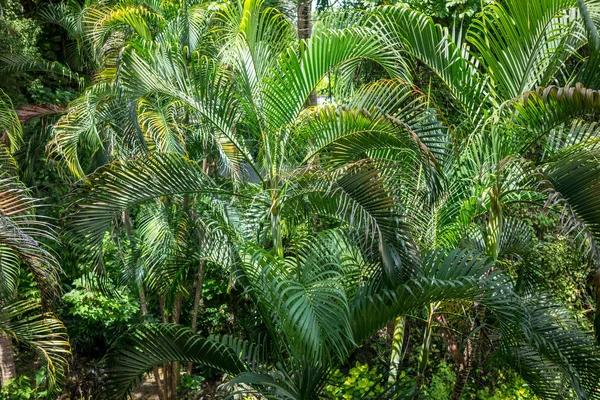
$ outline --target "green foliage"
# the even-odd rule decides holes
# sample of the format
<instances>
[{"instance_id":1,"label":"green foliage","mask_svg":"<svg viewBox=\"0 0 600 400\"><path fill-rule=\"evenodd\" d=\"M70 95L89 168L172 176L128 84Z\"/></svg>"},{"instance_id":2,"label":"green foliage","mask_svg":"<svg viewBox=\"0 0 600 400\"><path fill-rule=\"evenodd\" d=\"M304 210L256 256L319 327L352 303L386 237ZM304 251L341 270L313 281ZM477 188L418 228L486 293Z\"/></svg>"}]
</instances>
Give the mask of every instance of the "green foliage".
<instances>
[{"instance_id":1,"label":"green foliage","mask_svg":"<svg viewBox=\"0 0 600 400\"><path fill-rule=\"evenodd\" d=\"M121 332L128 328L134 321L139 312L139 302L125 289L115 290L111 288L112 294L105 293L92 289L87 284L91 281L80 278L73 282L74 288L62 296L66 306L63 318L69 321L69 332L72 342L78 345L81 351L89 351L100 350L114 339Z\"/></svg>"},{"instance_id":2,"label":"green foliage","mask_svg":"<svg viewBox=\"0 0 600 400\"><path fill-rule=\"evenodd\" d=\"M332 382L325 386L324 393L328 399L355 399L369 397L376 397L385 391L385 386L383 383L383 376L376 366L371 367L367 364L362 364L357 361L355 365L345 374L338 369L331 375L330 380Z\"/></svg>"},{"instance_id":3,"label":"green foliage","mask_svg":"<svg viewBox=\"0 0 600 400\"><path fill-rule=\"evenodd\" d=\"M87 324L99 324L105 327L109 327L119 324L129 324L138 311L139 305L136 299L120 290L113 296L106 295L100 292L91 289L85 285L83 280L80 277L73 282L74 288L62 296L68 307L68 312L72 315L78 317Z\"/></svg>"},{"instance_id":4,"label":"green foliage","mask_svg":"<svg viewBox=\"0 0 600 400\"><path fill-rule=\"evenodd\" d=\"M50 88L42 83L41 79L37 78L30 82L27 88L27 92L28 96L34 104L68 104L75 96L73 89L67 88L66 89L60 88Z\"/></svg>"},{"instance_id":5,"label":"green foliage","mask_svg":"<svg viewBox=\"0 0 600 400\"><path fill-rule=\"evenodd\" d=\"M39 54L37 43L41 30L39 23L34 20L29 18L25 18L23 7L20 1L16 0L0 0L0 54L5 54L16 53L29 56L35 56Z\"/></svg>"},{"instance_id":6,"label":"green foliage","mask_svg":"<svg viewBox=\"0 0 600 400\"><path fill-rule=\"evenodd\" d=\"M432 17L439 19L444 19L450 23L454 22L448 17L456 17L460 18L467 17L472 17L481 10L482 3L484 5L493 3L493 0L421 0L404 0L400 2L406 4L412 8Z\"/></svg>"},{"instance_id":7,"label":"green foliage","mask_svg":"<svg viewBox=\"0 0 600 400\"><path fill-rule=\"evenodd\" d=\"M55 398L63 389L59 387L56 387L52 390L48 390L45 384L47 374L44 366L37 371L33 380L28 375L20 375L3 384L0 390L0 400L34 400Z\"/></svg>"},{"instance_id":8,"label":"green foliage","mask_svg":"<svg viewBox=\"0 0 600 400\"><path fill-rule=\"evenodd\" d=\"M200 309L197 328L199 333L208 334L223 334L228 333L231 326L232 315L228 308L227 304L223 302L223 296L227 291L227 284L223 279L205 278L203 285L203 305Z\"/></svg>"},{"instance_id":9,"label":"green foliage","mask_svg":"<svg viewBox=\"0 0 600 400\"><path fill-rule=\"evenodd\" d=\"M449 398L453 388L453 384L456 380L456 376L452 369L452 366L443 360L436 363L436 369L431 378L431 382L425 391L433 400L443 400Z\"/></svg>"},{"instance_id":10,"label":"green foliage","mask_svg":"<svg viewBox=\"0 0 600 400\"><path fill-rule=\"evenodd\" d=\"M486 371L482 367L473 371L474 379L468 384L470 385L465 392L464 398L471 400L517 400L536 399L535 395L523 379L513 372L501 370ZM456 379L456 375L452 365L443 360L437 362L429 384L424 389L424 393L434 400L445 400L450 398Z\"/></svg>"},{"instance_id":11,"label":"green foliage","mask_svg":"<svg viewBox=\"0 0 600 400\"><path fill-rule=\"evenodd\" d=\"M36 389L32 387L32 384L29 377L25 375L22 375L18 377L11 380L2 386L0 390L0 399L5 400L26 400L39 399L44 397L38 394Z\"/></svg>"},{"instance_id":12,"label":"green foliage","mask_svg":"<svg viewBox=\"0 0 600 400\"><path fill-rule=\"evenodd\" d=\"M480 400L529 400L527 399L535 400L537 398L531 389L523 379L513 372L503 372L501 369L498 373L497 379L491 387L487 386L481 389L476 390L475 394L469 393L468 397L473 399ZM479 371L475 371L476 375Z\"/></svg>"},{"instance_id":13,"label":"green foliage","mask_svg":"<svg viewBox=\"0 0 600 400\"><path fill-rule=\"evenodd\" d=\"M63 296L63 315L79 353L100 358L112 344L103 376L107 397L123 398L153 366L162 365L166 383L179 374L173 361L190 362L227 374L230 386L269 397L290 399L388 397L384 368L397 364L365 356L367 345L389 347L372 339L400 315L410 331L400 375L409 374L434 399L463 396L469 399L560 397L571 391L581 398L599 398L600 352L589 332L590 310L600 305L600 295L585 286L594 276L588 259L600 260L599 139L598 49L589 47L590 28L574 0L408 0L391 6L386 0L347 1L342 13L332 10L315 24L311 39L298 43L293 17L259 0L225 1L209 5L192 1L59 1L37 7L40 23L28 18L31 4L0 0L0 51L2 71L26 75L22 82L4 80L17 88L2 98L0 138L11 147L0 154L6 174L0 181L0 238L2 329L44 354L51 354L62 372L68 348L60 322L37 311L54 304L63 280L55 254L43 243L57 240L49 224L32 212L40 196L59 207L43 215L60 217L75 244L59 248L74 287ZM53 75L72 76L71 68L92 79L77 90ZM179 385L183 396L192 397L204 379L185 376ZM333 95L329 105L307 107L312 93ZM459 359L464 344L476 343L468 365ZM27 397L26 378L15 381L14 392ZM12 107L24 103L71 104L64 107ZM199 315L192 315L196 292L204 294ZM588 2L591 18L600 16L600 3ZM507 364L486 372L483 367L489 359ZM19 173L36 190L30 192L14 178ZM23 131L20 121L29 112L33 122ZM361 362L342 374L352 356ZM501 372L511 366L521 377ZM423 309L429 310L423 336ZM20 280L25 265L31 274Z\"/></svg>"},{"instance_id":14,"label":"green foliage","mask_svg":"<svg viewBox=\"0 0 600 400\"><path fill-rule=\"evenodd\" d=\"M206 380L203 376L191 375L184 373L181 377L177 389L177 394L179 399L186 400L193 400L196 398L196 394L201 391L202 387L202 383Z\"/></svg>"}]
</instances>

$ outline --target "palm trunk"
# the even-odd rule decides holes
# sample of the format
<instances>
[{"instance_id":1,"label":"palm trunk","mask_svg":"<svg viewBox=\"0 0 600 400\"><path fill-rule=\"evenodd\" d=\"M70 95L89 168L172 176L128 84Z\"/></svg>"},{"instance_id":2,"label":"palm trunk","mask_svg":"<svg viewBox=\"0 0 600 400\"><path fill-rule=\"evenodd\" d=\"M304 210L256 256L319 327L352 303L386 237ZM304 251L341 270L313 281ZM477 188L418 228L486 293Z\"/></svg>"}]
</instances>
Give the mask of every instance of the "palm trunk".
<instances>
[{"instance_id":1,"label":"palm trunk","mask_svg":"<svg viewBox=\"0 0 600 400\"><path fill-rule=\"evenodd\" d=\"M420 387L427 367L431 345L433 329L433 325L435 313L439 303L431 303L429 307L428 317L423 339L423 345L421 357L416 383L417 388Z\"/></svg>"},{"instance_id":2,"label":"palm trunk","mask_svg":"<svg viewBox=\"0 0 600 400\"><path fill-rule=\"evenodd\" d=\"M144 287L142 283L139 290L140 304L141 316L144 321L147 314L147 302ZM157 387L157 394L160 400L165 400L163 389L158 367L153 367L153 373L154 377Z\"/></svg>"},{"instance_id":3,"label":"palm trunk","mask_svg":"<svg viewBox=\"0 0 600 400\"><path fill-rule=\"evenodd\" d=\"M132 248L135 249L135 239L132 228L129 212L126 209L123 213L123 221L127 231L131 244ZM148 311L147 306L147 301L143 282L142 282L139 289L140 305L141 316L144 321ZM158 367L153 367L153 373L154 377L157 387L157 394L160 400L166 400L165 395L163 388L162 381L161 381Z\"/></svg>"},{"instance_id":4,"label":"palm trunk","mask_svg":"<svg viewBox=\"0 0 600 400\"><path fill-rule=\"evenodd\" d=\"M459 350L459 346L456 339L449 328L448 328L446 320L443 314L435 314L434 319L442 326L438 330L442 339L446 346L448 352L452 357L456 364L459 365L463 362L463 354Z\"/></svg>"},{"instance_id":5,"label":"palm trunk","mask_svg":"<svg viewBox=\"0 0 600 400\"><path fill-rule=\"evenodd\" d=\"M300 55L302 56L304 49L304 40L311 38L312 28L312 0L300 0L297 12L297 31L300 42ZM315 106L317 103L317 96L316 91L313 90L310 95L305 105L307 107Z\"/></svg>"},{"instance_id":6,"label":"palm trunk","mask_svg":"<svg viewBox=\"0 0 600 400\"><path fill-rule=\"evenodd\" d=\"M171 393L171 386L170 381L171 373L170 371L171 367L171 363L167 362L163 364L163 389L165 400L175 400ZM167 311L165 308L166 299L166 295L162 294L159 298L159 312L161 316L162 323L168 323L167 315Z\"/></svg>"},{"instance_id":7,"label":"palm trunk","mask_svg":"<svg viewBox=\"0 0 600 400\"><path fill-rule=\"evenodd\" d=\"M192 318L191 327L192 332L195 333L197 332L197 323L199 311L202 301L202 294L204 275L205 271L206 263L205 261L201 261L198 268L198 274L195 286L196 286L194 301ZM187 371L190 376L192 373L193 363L188 363Z\"/></svg>"},{"instance_id":8,"label":"palm trunk","mask_svg":"<svg viewBox=\"0 0 600 400\"><path fill-rule=\"evenodd\" d=\"M179 362L171 362L169 370L169 390L171 395L170 399L177 399L177 386L179 382L180 371L180 367ZM182 304L182 294L178 293L175 297L174 306L173 304L172 322L176 324L180 323L180 319Z\"/></svg>"},{"instance_id":9,"label":"palm trunk","mask_svg":"<svg viewBox=\"0 0 600 400\"><path fill-rule=\"evenodd\" d=\"M502 194L501 181L501 176L498 172L496 184L492 188L490 195L490 205L488 225L487 224L485 242L486 248L485 252L487 256L494 261L497 261L501 248L501 241L503 233L503 213L501 199ZM451 398L453 400L458 400L461 396L466 386L475 355L476 351L476 342L479 335L470 335L467 341L463 356L463 362L459 364L459 369L456 381ZM477 328L477 313L480 312L482 320L485 311L483 307L475 303L473 307L473 322L471 328L471 332Z\"/></svg>"},{"instance_id":10,"label":"palm trunk","mask_svg":"<svg viewBox=\"0 0 600 400\"><path fill-rule=\"evenodd\" d=\"M490 197L490 207L488 224L486 228L485 244L486 248L485 251L486 255L494 261L498 259L501 243L501 239L503 232L503 213L501 201L501 189L497 183L492 189Z\"/></svg>"},{"instance_id":11,"label":"palm trunk","mask_svg":"<svg viewBox=\"0 0 600 400\"><path fill-rule=\"evenodd\" d=\"M311 16L312 8L312 0L300 0L298 7L297 14L298 19L297 22L297 27L298 37L300 40L307 39L311 37L312 27L312 20Z\"/></svg>"},{"instance_id":12,"label":"palm trunk","mask_svg":"<svg viewBox=\"0 0 600 400\"><path fill-rule=\"evenodd\" d=\"M0 361L1 383L4 387L8 381L16 377L16 369L14 357L14 350L12 344L12 340L4 333L0 333Z\"/></svg>"},{"instance_id":13,"label":"palm trunk","mask_svg":"<svg viewBox=\"0 0 600 400\"><path fill-rule=\"evenodd\" d=\"M393 334L391 344L391 351L390 368L388 380L388 383L392 384L396 382L397 379L399 366L402 360L403 348L403 344L406 325L405 317L398 317L395 322L393 329Z\"/></svg>"},{"instance_id":14,"label":"palm trunk","mask_svg":"<svg viewBox=\"0 0 600 400\"><path fill-rule=\"evenodd\" d=\"M279 257L283 259L283 248L281 230L281 219L279 213L275 205L271 213L271 231L273 238L273 244L274 254Z\"/></svg>"},{"instance_id":15,"label":"palm trunk","mask_svg":"<svg viewBox=\"0 0 600 400\"><path fill-rule=\"evenodd\" d=\"M459 369L457 375L455 384L451 396L451 400L458 400L460 399L465 388L470 374L470 370L472 369L473 361L476 349L476 337L468 337L466 345L463 354L462 361L459 365ZM476 329L477 326L475 317L472 324L472 330Z\"/></svg>"}]
</instances>

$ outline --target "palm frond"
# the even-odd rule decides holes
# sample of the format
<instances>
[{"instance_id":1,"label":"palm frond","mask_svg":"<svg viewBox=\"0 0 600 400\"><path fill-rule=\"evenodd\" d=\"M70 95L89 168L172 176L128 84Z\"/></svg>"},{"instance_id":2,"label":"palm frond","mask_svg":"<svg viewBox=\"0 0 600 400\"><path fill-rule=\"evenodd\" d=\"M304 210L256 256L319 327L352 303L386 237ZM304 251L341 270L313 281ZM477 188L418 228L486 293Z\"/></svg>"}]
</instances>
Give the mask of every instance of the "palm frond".
<instances>
[{"instance_id":1,"label":"palm frond","mask_svg":"<svg viewBox=\"0 0 600 400\"><path fill-rule=\"evenodd\" d=\"M44 240L56 241L56 235L51 225L46 221L37 219L35 215L35 209L39 204L39 200L33 198L23 184L12 177L0 177L0 244L2 256L1 274L3 279L1 284L2 294L5 299L11 298L16 287L18 272L22 261L32 273L45 301L56 294L57 286L61 269L55 256Z\"/></svg>"},{"instance_id":2,"label":"palm frond","mask_svg":"<svg viewBox=\"0 0 600 400\"><path fill-rule=\"evenodd\" d=\"M398 80L384 80L364 87L343 107L324 106L305 111L298 128L299 136L312 144L305 161L315 156L319 156L322 162L331 161L335 166L352 163L364 158L370 158L384 150L395 153L400 158L412 153L424 159L425 163L437 164L436 158L448 157L449 148L446 131L433 112L428 109L426 99L410 86Z\"/></svg>"},{"instance_id":3,"label":"palm frond","mask_svg":"<svg viewBox=\"0 0 600 400\"><path fill-rule=\"evenodd\" d=\"M528 91L511 101L504 104L498 111L496 116L493 120L499 123L499 129L510 132L511 147L522 152L539 142L547 146L546 158L567 147L587 142L593 143L597 136L594 125L584 124L581 119L585 120L592 116L598 111L600 104L600 95L598 91L584 88L580 83L572 87L568 86L562 87L553 86L539 87L532 91ZM565 126L571 125L571 134L564 139L556 137Z\"/></svg>"},{"instance_id":4,"label":"palm frond","mask_svg":"<svg viewBox=\"0 0 600 400\"><path fill-rule=\"evenodd\" d=\"M599 155L597 151L588 151L582 150L568 153L555 163L549 165L544 172L550 184L547 190L549 197L549 204L556 204L562 207L564 211L564 222L571 230L575 230L579 234L583 234L591 255L596 258L600 256L597 244L600 237L600 216L598 212L600 206L597 192L600 187L599 162Z\"/></svg>"},{"instance_id":5,"label":"palm frond","mask_svg":"<svg viewBox=\"0 0 600 400\"><path fill-rule=\"evenodd\" d=\"M128 106L121 98L116 87L110 84L98 83L87 89L81 96L71 103L66 114L61 117L54 126L55 135L48 145L46 150L53 156L64 162L72 174L79 178L83 177L91 168L98 168L91 162L97 158L104 159L104 163L110 161L116 152L130 147L133 153L144 152L145 144L141 143Z\"/></svg>"},{"instance_id":6,"label":"palm frond","mask_svg":"<svg viewBox=\"0 0 600 400\"><path fill-rule=\"evenodd\" d=\"M278 131L292 122L299 114L311 93L319 82L326 76L327 72L342 66L360 63L362 59L368 59L381 65L392 78L403 76L395 58L390 52L386 51L386 46L366 29L359 29L349 28L344 30L323 32L315 35L305 44L301 60L291 52L283 55L278 61L278 65L272 72L265 87L264 110L269 130Z\"/></svg>"},{"instance_id":7,"label":"palm frond","mask_svg":"<svg viewBox=\"0 0 600 400\"><path fill-rule=\"evenodd\" d=\"M316 182L307 178L308 185L300 185L296 190L291 191L287 201L289 209L283 211L293 213L303 208L314 214L334 218L342 222L351 229L363 233L366 240L377 247L390 277L401 275L404 264L409 264L415 261L413 250L412 232L404 215L404 211L395 196L397 188L392 177L386 176L379 164L366 162L354 166Z\"/></svg>"},{"instance_id":8,"label":"palm frond","mask_svg":"<svg viewBox=\"0 0 600 400\"><path fill-rule=\"evenodd\" d=\"M18 116L13 107L11 99L0 89L0 132L2 132L3 136L0 140L9 147L11 152L14 153L23 144L22 129L21 123L19 120Z\"/></svg>"},{"instance_id":9,"label":"palm frond","mask_svg":"<svg viewBox=\"0 0 600 400\"><path fill-rule=\"evenodd\" d=\"M524 330L524 337L517 334L506 337L505 352L504 356L514 368L528 383L536 395L545 398L559 398L574 393L579 398L600 399L597 385L600 368L600 349L595 342L592 333L583 329L569 311L546 296L527 297L524 303L526 310L524 318L515 320L516 325Z\"/></svg>"},{"instance_id":10,"label":"palm frond","mask_svg":"<svg viewBox=\"0 0 600 400\"><path fill-rule=\"evenodd\" d=\"M302 360L303 356L315 361L330 357L329 349L340 359L344 359L348 352L347 344L349 340L350 327L348 319L348 303L344 289L342 270L333 260L315 258L301 259L291 258L282 262L261 248L248 245L244 251L245 256L241 267L249 285L247 288L261 305L265 306L274 318L275 330L285 336L286 347L292 356Z\"/></svg>"},{"instance_id":11,"label":"palm frond","mask_svg":"<svg viewBox=\"0 0 600 400\"><path fill-rule=\"evenodd\" d=\"M71 225L80 236L79 239L83 240L93 248L101 245L104 235L117 215L128 208L163 196L178 194L218 191L210 179L198 164L178 154L158 154L150 157L143 157L126 160L118 160L102 168L88 178L93 184L91 188L83 185L78 195L79 199L73 204L73 212L71 216Z\"/></svg>"},{"instance_id":12,"label":"palm frond","mask_svg":"<svg viewBox=\"0 0 600 400\"><path fill-rule=\"evenodd\" d=\"M57 62L52 62L39 58L26 55L14 54L5 54L0 56L0 73L7 74L11 73L32 72L46 72L65 77L74 80L78 80L79 76L68 67Z\"/></svg>"},{"instance_id":13,"label":"palm frond","mask_svg":"<svg viewBox=\"0 0 600 400\"><path fill-rule=\"evenodd\" d=\"M393 290L386 290L375 294L365 293L356 297L351 306L352 318L351 320L355 343L362 343L388 322L399 316L434 302L454 300L475 301L484 304L488 310L502 317L501 320L510 321L518 304L507 278L500 273L490 271L491 263L479 254L463 250L453 250L446 255L440 251L430 253L423 261L423 275L415 277Z\"/></svg>"},{"instance_id":14,"label":"palm frond","mask_svg":"<svg viewBox=\"0 0 600 400\"><path fill-rule=\"evenodd\" d=\"M431 18L419 12L404 6L386 6L374 10L371 24L389 41L400 54L407 54L411 57L425 64L441 78L455 97L474 126L478 125L485 109L490 105L489 96L489 83L484 75L478 71L479 63L470 53L469 46L463 41L462 28L455 28L454 32L435 24Z\"/></svg>"},{"instance_id":15,"label":"palm frond","mask_svg":"<svg viewBox=\"0 0 600 400\"><path fill-rule=\"evenodd\" d=\"M20 343L32 349L47 367L48 386L52 389L58 382L65 378L69 363L70 347L66 328L52 313L43 313L42 308L34 301L12 301L3 304L0 308L0 331L7 334L15 339Z\"/></svg>"},{"instance_id":16,"label":"palm frond","mask_svg":"<svg viewBox=\"0 0 600 400\"><path fill-rule=\"evenodd\" d=\"M104 360L109 367L106 374L106 397L112 399L124 399L135 386L138 379L153 367L171 361L192 362L211 367L235 375L246 371L249 367L260 354L256 348L249 343L227 337L214 336L207 338L203 338L195 334L188 328L173 324L150 324L135 327L117 343L113 347Z\"/></svg>"},{"instance_id":17,"label":"palm frond","mask_svg":"<svg viewBox=\"0 0 600 400\"><path fill-rule=\"evenodd\" d=\"M467 34L467 38L479 55L483 65L491 80L494 97L498 103L518 96L526 91L542 85L547 85L566 59L574 53L586 40L576 7L572 1L564 0L525 1L511 0L504 2L497 2L487 5L480 16L473 21Z\"/></svg>"},{"instance_id":18,"label":"palm frond","mask_svg":"<svg viewBox=\"0 0 600 400\"><path fill-rule=\"evenodd\" d=\"M150 98L154 95L160 95L177 101L188 109L190 116L198 122L207 124L206 134L217 147L221 156L220 161L222 166L233 173L234 177L239 178L241 162L246 162L261 176L255 165L251 154L244 144L244 139L236 130L238 111L236 96L230 81L230 73L213 61L205 57L195 54L188 58L180 47L166 45L158 47L149 44L148 48L137 51L131 51L124 55L126 66L123 71L122 82L129 96L135 99Z\"/></svg>"}]
</instances>

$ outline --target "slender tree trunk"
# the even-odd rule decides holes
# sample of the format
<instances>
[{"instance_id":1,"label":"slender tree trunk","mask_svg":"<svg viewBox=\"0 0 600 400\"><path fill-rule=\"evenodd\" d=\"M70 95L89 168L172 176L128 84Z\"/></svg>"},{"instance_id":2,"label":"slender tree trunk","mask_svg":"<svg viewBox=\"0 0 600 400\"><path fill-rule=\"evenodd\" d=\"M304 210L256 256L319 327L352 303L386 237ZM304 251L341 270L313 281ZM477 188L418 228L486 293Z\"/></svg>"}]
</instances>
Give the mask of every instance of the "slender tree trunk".
<instances>
[{"instance_id":1,"label":"slender tree trunk","mask_svg":"<svg viewBox=\"0 0 600 400\"><path fill-rule=\"evenodd\" d=\"M140 305L141 314L144 321L147 314L147 302L143 283L141 284L139 289ZM158 367L153 367L153 372L154 378L156 382L157 388L157 393L160 400L165 400L163 389Z\"/></svg>"},{"instance_id":2,"label":"slender tree trunk","mask_svg":"<svg viewBox=\"0 0 600 400\"><path fill-rule=\"evenodd\" d=\"M144 321L147 314L147 302L144 288L143 284L141 284L139 290L140 304L140 308L142 319Z\"/></svg>"},{"instance_id":3,"label":"slender tree trunk","mask_svg":"<svg viewBox=\"0 0 600 400\"><path fill-rule=\"evenodd\" d=\"M435 313L440 303L430 303L428 313L427 325L425 329L423 340L423 345L420 363L419 364L418 373L416 381L416 387L418 388L421 386L428 363L431 345L433 330L433 326Z\"/></svg>"},{"instance_id":4,"label":"slender tree trunk","mask_svg":"<svg viewBox=\"0 0 600 400\"><path fill-rule=\"evenodd\" d=\"M304 40L311 38L312 28L312 0L300 0L297 11L297 31L300 42L300 53L301 57L304 50ZM313 90L310 95L305 105L307 107L315 106L317 103L317 96L316 91Z\"/></svg>"},{"instance_id":5,"label":"slender tree trunk","mask_svg":"<svg viewBox=\"0 0 600 400\"><path fill-rule=\"evenodd\" d=\"M14 351L11 338L4 333L0 331L0 361L1 383L4 387L8 381L16 377L16 369L14 357Z\"/></svg>"},{"instance_id":6,"label":"slender tree trunk","mask_svg":"<svg viewBox=\"0 0 600 400\"><path fill-rule=\"evenodd\" d=\"M202 301L202 293L204 276L206 264L206 261L201 261L198 268L198 273L195 286L196 286L193 308L191 327L192 332L195 333L197 332L197 323L199 311ZM187 367L187 371L190 376L192 373L193 363L189 362Z\"/></svg>"},{"instance_id":7,"label":"slender tree trunk","mask_svg":"<svg viewBox=\"0 0 600 400\"><path fill-rule=\"evenodd\" d=\"M298 37L300 40L307 39L311 37L312 29L312 0L300 0L298 5L297 16L298 18L297 23L297 27Z\"/></svg>"},{"instance_id":8,"label":"slender tree trunk","mask_svg":"<svg viewBox=\"0 0 600 400\"><path fill-rule=\"evenodd\" d=\"M170 375L169 379L171 399L177 399L177 386L179 382L180 371L180 367L179 362L171 362L169 370ZM172 322L176 324L180 322L181 311L182 305L182 293L177 293L175 297L174 306L173 304Z\"/></svg>"},{"instance_id":9,"label":"slender tree trunk","mask_svg":"<svg viewBox=\"0 0 600 400\"><path fill-rule=\"evenodd\" d=\"M279 215L279 211L276 206L273 206L271 214L271 230L273 242L273 246L274 254L279 257L283 259L283 248L281 230L281 219Z\"/></svg>"},{"instance_id":10,"label":"slender tree trunk","mask_svg":"<svg viewBox=\"0 0 600 400\"><path fill-rule=\"evenodd\" d=\"M163 364L163 389L165 400L173 400L174 398L171 394L170 387L171 389L170 379L171 375L170 371L171 367L171 363L167 362ZM162 294L159 298L159 312L161 316L162 323L168 323L167 315L167 311L165 308L166 299L166 295Z\"/></svg>"},{"instance_id":11,"label":"slender tree trunk","mask_svg":"<svg viewBox=\"0 0 600 400\"><path fill-rule=\"evenodd\" d=\"M466 387L472 366L476 348L477 339L476 335L471 335L468 339L463 354L462 361L459 365L459 369L457 375L455 384L451 396L451 400L459 400ZM476 318L474 319L471 327L473 331L477 327Z\"/></svg>"},{"instance_id":12,"label":"slender tree trunk","mask_svg":"<svg viewBox=\"0 0 600 400\"><path fill-rule=\"evenodd\" d=\"M192 314L191 329L193 333L197 333L197 325L199 310L203 300L202 295L204 277L206 265L206 261L202 260L198 267L198 272L197 277L195 283L195 292L193 308ZM210 175L209 166L207 157L205 156L202 163L202 169L205 174ZM192 373L193 367L193 363L189 362L187 367L187 371L190 376ZM205 154L207 151L206 146L204 150Z\"/></svg>"},{"instance_id":13,"label":"slender tree trunk","mask_svg":"<svg viewBox=\"0 0 600 400\"><path fill-rule=\"evenodd\" d=\"M123 215L123 222L127 232L130 240L130 244L133 250L135 250L136 242L133 232L130 216L128 210L124 210ZM146 295L143 282L139 286L140 309L143 322L148 312ZM158 367L153 367L153 374L157 387L157 394L160 400L168 400L165 396L165 394L160 376Z\"/></svg>"},{"instance_id":14,"label":"slender tree trunk","mask_svg":"<svg viewBox=\"0 0 600 400\"><path fill-rule=\"evenodd\" d=\"M502 192L499 183L493 186L490 197L490 206L488 223L486 228L485 243L486 248L485 251L486 255L494 261L497 261L501 248L501 241L503 233L503 211L501 201Z\"/></svg>"},{"instance_id":15,"label":"slender tree trunk","mask_svg":"<svg viewBox=\"0 0 600 400\"><path fill-rule=\"evenodd\" d=\"M488 224L486 230L485 244L486 248L485 252L488 257L495 262L500 254L503 231L503 209L501 201L502 193L502 178L501 171L497 171L496 182L492 187L490 193L490 204ZM461 396L466 386L477 348L476 345L479 334L471 334L467 340L463 356L464 356L463 362L459 364L459 369L455 385L451 396L451 400L458 400ZM481 320L484 320L485 310L483 306L475 303L473 307L473 320L471 328L471 332L477 328L477 314L480 313Z\"/></svg>"},{"instance_id":16,"label":"slender tree trunk","mask_svg":"<svg viewBox=\"0 0 600 400\"><path fill-rule=\"evenodd\" d=\"M447 348L447 350L457 365L461 364L463 361L463 354L459 350L459 346L456 339L448 327L447 322L443 314L435 314L434 318L441 326L438 331Z\"/></svg>"},{"instance_id":17,"label":"slender tree trunk","mask_svg":"<svg viewBox=\"0 0 600 400\"><path fill-rule=\"evenodd\" d=\"M390 370L389 372L388 383L392 384L396 382L397 379L399 366L402 360L403 348L403 344L406 325L405 317L400 316L396 320L393 329L393 334L391 342L391 349Z\"/></svg>"}]
</instances>

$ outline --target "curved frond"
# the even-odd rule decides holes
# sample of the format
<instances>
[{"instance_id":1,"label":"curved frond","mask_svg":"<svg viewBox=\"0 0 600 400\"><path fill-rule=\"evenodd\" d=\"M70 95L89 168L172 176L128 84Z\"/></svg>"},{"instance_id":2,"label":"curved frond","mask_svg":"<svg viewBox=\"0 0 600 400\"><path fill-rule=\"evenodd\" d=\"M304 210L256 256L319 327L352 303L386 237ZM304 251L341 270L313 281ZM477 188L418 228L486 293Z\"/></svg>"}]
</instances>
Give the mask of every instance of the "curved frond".
<instances>
[{"instance_id":1,"label":"curved frond","mask_svg":"<svg viewBox=\"0 0 600 400\"><path fill-rule=\"evenodd\" d=\"M34 209L38 206L39 201L31 197L24 185L12 177L0 177L0 253L2 262L0 266L0 274L2 278L0 284L0 293L3 298L10 299L16 288L19 268L22 262L31 271L44 299L55 295L61 270L57 260L49 247L45 244L44 240L56 241L56 235L51 225L47 222L36 218Z\"/></svg>"},{"instance_id":2,"label":"curved frond","mask_svg":"<svg viewBox=\"0 0 600 400\"><path fill-rule=\"evenodd\" d=\"M586 40L578 12L573 1L567 0L511 0L489 4L485 7L480 17L474 20L467 34L467 38L477 52L487 73L490 77L494 95L498 103L518 96L528 90L532 90L537 86L549 84L551 79L562 66L564 61L576 51Z\"/></svg>"},{"instance_id":3,"label":"curved frond","mask_svg":"<svg viewBox=\"0 0 600 400\"><path fill-rule=\"evenodd\" d=\"M344 30L323 32L317 34L307 41L300 60L291 50L280 58L265 86L264 109L268 128L273 131L277 131L291 123L299 114L311 93L327 73L337 67L359 63L364 59L369 59L381 65L392 78L401 77L396 58L387 50L387 46L376 38L375 34L364 28L360 29L350 28Z\"/></svg>"},{"instance_id":4,"label":"curved frond","mask_svg":"<svg viewBox=\"0 0 600 400\"><path fill-rule=\"evenodd\" d=\"M425 64L443 80L451 92L459 102L464 112L475 126L479 124L483 111L490 105L489 98L489 83L484 75L479 72L479 63L470 54L467 44L463 41L461 28L455 28L454 32L435 24L431 18L419 12L404 6L387 6L374 9L371 24L399 51Z\"/></svg>"},{"instance_id":5,"label":"curved frond","mask_svg":"<svg viewBox=\"0 0 600 400\"><path fill-rule=\"evenodd\" d=\"M31 301L13 301L3 304L0 308L0 334L7 334L15 339L20 343L32 349L47 367L48 387L53 388L55 384L65 378L69 363L70 349L66 327L52 314L43 312L39 304Z\"/></svg>"},{"instance_id":6,"label":"curved frond","mask_svg":"<svg viewBox=\"0 0 600 400\"><path fill-rule=\"evenodd\" d=\"M203 338L195 334L188 328L173 324L149 324L135 327L116 344L105 358L108 368L106 374L106 397L112 399L125 399L130 391L134 388L138 378L154 367L170 361L192 362L207 366L235 375L246 371L260 353L255 347L245 342L227 337L215 337Z\"/></svg>"},{"instance_id":7,"label":"curved frond","mask_svg":"<svg viewBox=\"0 0 600 400\"><path fill-rule=\"evenodd\" d=\"M510 321L518 304L506 277L499 273L490 271L491 264L488 259L478 254L462 250L454 250L446 255L440 251L430 253L423 262L423 274L399 285L397 289L384 291L374 294L366 293L357 297L351 306L352 317L351 322L356 343L362 343L389 322L400 315L405 315L413 310L421 308L433 302L457 300L476 301L485 305L488 310L501 316L504 321Z\"/></svg>"},{"instance_id":8,"label":"curved frond","mask_svg":"<svg viewBox=\"0 0 600 400\"><path fill-rule=\"evenodd\" d=\"M525 298L526 313L524 318L517 322L525 331L525 338L520 341L512 337L504 338L508 343L505 356L514 369L526 380L536 395L543 398L555 398L568 397L574 391L578 398L599 399L598 383L600 372L600 348L595 342L592 333L585 331L570 313L563 307L553 302L553 300L544 296Z\"/></svg>"},{"instance_id":9,"label":"curved frond","mask_svg":"<svg viewBox=\"0 0 600 400\"><path fill-rule=\"evenodd\" d=\"M94 247L101 245L103 236L116 216L128 208L163 196L179 194L218 191L210 179L198 164L178 154L157 154L157 155L126 160L118 160L102 168L87 178L94 185L90 187L82 186L78 199L73 205L73 212L71 216L71 225L80 236L79 239Z\"/></svg>"},{"instance_id":10,"label":"curved frond","mask_svg":"<svg viewBox=\"0 0 600 400\"><path fill-rule=\"evenodd\" d=\"M0 141L9 147L11 152L14 153L23 144L22 129L21 123L16 112L15 111L11 99L0 89L0 131L4 137L0 137Z\"/></svg>"}]
</instances>

